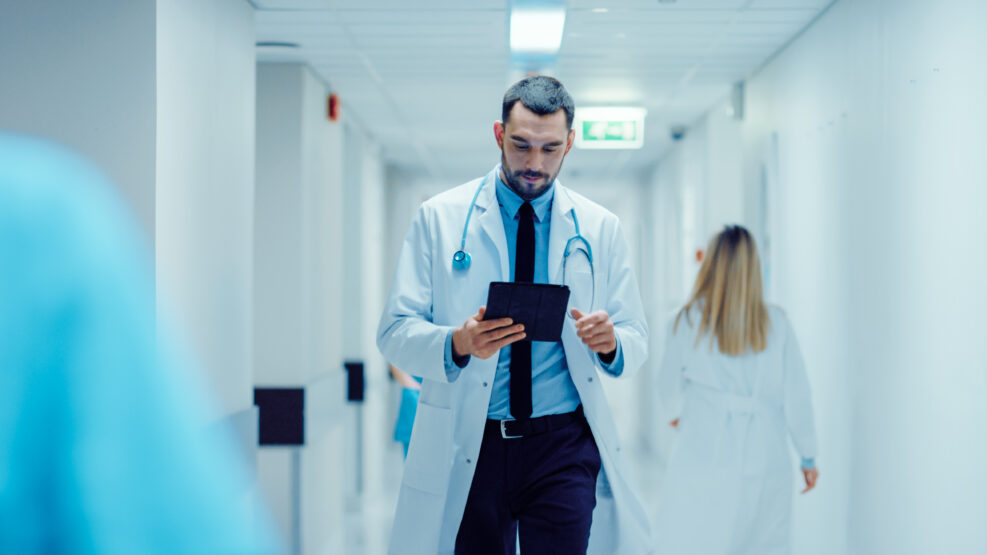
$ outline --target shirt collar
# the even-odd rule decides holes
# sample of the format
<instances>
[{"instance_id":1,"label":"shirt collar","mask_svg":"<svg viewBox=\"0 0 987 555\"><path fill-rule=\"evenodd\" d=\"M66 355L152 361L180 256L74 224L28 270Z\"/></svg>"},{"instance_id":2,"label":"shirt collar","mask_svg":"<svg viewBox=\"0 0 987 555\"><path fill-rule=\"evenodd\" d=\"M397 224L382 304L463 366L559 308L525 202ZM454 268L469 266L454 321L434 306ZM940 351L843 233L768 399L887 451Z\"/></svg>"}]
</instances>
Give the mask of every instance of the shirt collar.
<instances>
[{"instance_id":1,"label":"shirt collar","mask_svg":"<svg viewBox=\"0 0 987 555\"><path fill-rule=\"evenodd\" d=\"M498 170L496 178L496 194L499 204L511 219L516 218L519 210L525 201L501 180ZM538 197L530 201L536 218L538 222L545 222L550 211L554 194L555 181Z\"/></svg>"}]
</instances>

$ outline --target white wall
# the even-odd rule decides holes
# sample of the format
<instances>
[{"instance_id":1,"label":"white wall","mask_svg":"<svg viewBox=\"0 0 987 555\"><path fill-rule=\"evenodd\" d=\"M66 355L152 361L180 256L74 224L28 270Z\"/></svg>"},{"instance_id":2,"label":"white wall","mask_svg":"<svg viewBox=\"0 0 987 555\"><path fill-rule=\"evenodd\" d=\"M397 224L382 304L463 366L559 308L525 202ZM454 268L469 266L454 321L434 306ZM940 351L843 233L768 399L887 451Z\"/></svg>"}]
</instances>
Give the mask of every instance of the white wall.
<instances>
[{"instance_id":1,"label":"white wall","mask_svg":"<svg viewBox=\"0 0 987 555\"><path fill-rule=\"evenodd\" d=\"M251 251L253 166L253 88L254 56L252 10L246 0L227 0L206 3L176 0L117 2L98 0L84 3L44 0L0 3L0 127L50 138L83 153L107 172L136 213L153 247L159 302L190 343L220 400L222 415L249 409L252 404L250 386Z\"/></svg>"},{"instance_id":2,"label":"white wall","mask_svg":"<svg viewBox=\"0 0 987 555\"><path fill-rule=\"evenodd\" d=\"M42 136L71 147L94 161L105 170L135 211L148 238L153 242L155 201L156 65L155 2L151 0L68 2L61 0L33 0L28 2L4 1L0 5L0 128Z\"/></svg>"},{"instance_id":3,"label":"white wall","mask_svg":"<svg viewBox=\"0 0 987 555\"><path fill-rule=\"evenodd\" d=\"M742 125L742 211L730 216L752 228L762 245L771 297L786 309L798 334L810 374L820 441L820 484L811 495L796 498L794 553L973 554L987 552L987 478L979 468L987 456L987 342L982 341L987 322L987 255L978 240L986 234L987 178L987 106L987 74L981 68L987 40L978 23L987 20L987 4L980 2L848 1L837 2L824 16L747 83L746 119ZM706 231L723 222L711 221L710 212L675 197L689 186L680 169L686 163L713 177L716 164L692 155L688 138L659 167L655 195L660 205L681 207L683 220L704 218ZM736 134L710 125L716 108L699 125L705 147L732 150ZM688 235L685 220L668 234ZM706 182L703 195L722 184ZM690 241L680 236L675 242L687 249Z\"/></svg>"},{"instance_id":4,"label":"white wall","mask_svg":"<svg viewBox=\"0 0 987 555\"><path fill-rule=\"evenodd\" d=\"M352 403L348 408L348 441L353 455L348 472L358 476L352 483L352 494L380 484L372 476L376 470L374 466L394 463L379 449L388 445L393 426L388 408L390 394L388 365L376 348L376 328L390 283L384 269L387 250L384 237L386 210L383 169L379 148L356 121L350 119L346 124L344 152L343 224L346 230L343 248L346 265L342 311L347 321L342 333L344 359L364 362L365 390L365 403Z\"/></svg>"},{"instance_id":5,"label":"white wall","mask_svg":"<svg viewBox=\"0 0 987 555\"><path fill-rule=\"evenodd\" d=\"M342 334L348 323L343 320L344 275L347 270L343 249L343 168L344 160L342 123L330 123L326 116L327 87L305 65L264 63L257 66L257 120L254 274L254 356L256 383L261 386L305 387L306 445L296 448L262 448L259 457L259 477L292 548L305 553L337 553L343 550L345 485L352 477L343 472L346 464L344 407L345 401Z\"/></svg>"},{"instance_id":6,"label":"white wall","mask_svg":"<svg viewBox=\"0 0 987 555\"><path fill-rule=\"evenodd\" d=\"M348 315L347 324L343 330L343 354L346 359L363 360L366 366L368 380L374 380L387 375L387 366L376 347L376 329L390 282L390 275L385 275L388 251L385 239L388 207L384 181L385 175L380 149L358 123L347 121L344 150L343 224L346 230L343 248L348 267L343 277L346 294L343 300L343 313Z\"/></svg>"},{"instance_id":7,"label":"white wall","mask_svg":"<svg viewBox=\"0 0 987 555\"><path fill-rule=\"evenodd\" d=\"M157 96L156 231L156 273L159 290L159 305L173 310L178 324L210 377L226 415L252 409L252 290L254 173L254 82L255 76L253 10L245 0L201 2L194 0L158 0L157 5Z\"/></svg>"},{"instance_id":8,"label":"white wall","mask_svg":"<svg viewBox=\"0 0 987 555\"><path fill-rule=\"evenodd\" d=\"M257 384L303 386L329 373L341 374L343 322L337 317L343 297L342 206L343 137L341 124L332 124L325 117L325 87L306 67L295 64L258 64L257 69L256 235L255 256L255 356Z\"/></svg>"},{"instance_id":9,"label":"white wall","mask_svg":"<svg viewBox=\"0 0 987 555\"><path fill-rule=\"evenodd\" d=\"M387 225L386 218L387 210L385 188L385 171L379 147L372 143L365 143L361 158L357 163L362 163L362 178L360 182L361 200L361 233L364 250L362 254L363 266L362 276L363 312L366 316L362 328L363 334L360 340L363 348L362 356L367 364L368 371L372 376L384 375L387 371L386 364L376 347L376 330L379 316L383 311L383 307L390 283L386 268L387 262L387 251L385 241Z\"/></svg>"},{"instance_id":10,"label":"white wall","mask_svg":"<svg viewBox=\"0 0 987 555\"><path fill-rule=\"evenodd\" d=\"M300 276L304 252L301 247L303 198L301 155L301 70L298 66L258 64L256 74L256 165L254 283L254 338L255 381L259 384L294 385L304 383L308 376L303 363L302 335L303 331L303 300L300 289Z\"/></svg>"}]
</instances>

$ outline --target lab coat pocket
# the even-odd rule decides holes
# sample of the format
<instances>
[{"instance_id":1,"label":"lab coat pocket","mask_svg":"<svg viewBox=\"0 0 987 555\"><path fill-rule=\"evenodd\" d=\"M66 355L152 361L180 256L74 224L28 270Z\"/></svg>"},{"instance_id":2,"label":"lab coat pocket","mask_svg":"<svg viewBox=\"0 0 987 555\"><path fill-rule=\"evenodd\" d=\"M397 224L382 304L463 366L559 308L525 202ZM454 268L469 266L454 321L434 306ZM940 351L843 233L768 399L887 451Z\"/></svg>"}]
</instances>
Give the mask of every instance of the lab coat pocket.
<instances>
[{"instance_id":1,"label":"lab coat pocket","mask_svg":"<svg viewBox=\"0 0 987 555\"><path fill-rule=\"evenodd\" d=\"M419 402L403 479L405 485L428 493L441 494L447 489L453 458L452 450L453 422L451 409L443 408Z\"/></svg>"}]
</instances>

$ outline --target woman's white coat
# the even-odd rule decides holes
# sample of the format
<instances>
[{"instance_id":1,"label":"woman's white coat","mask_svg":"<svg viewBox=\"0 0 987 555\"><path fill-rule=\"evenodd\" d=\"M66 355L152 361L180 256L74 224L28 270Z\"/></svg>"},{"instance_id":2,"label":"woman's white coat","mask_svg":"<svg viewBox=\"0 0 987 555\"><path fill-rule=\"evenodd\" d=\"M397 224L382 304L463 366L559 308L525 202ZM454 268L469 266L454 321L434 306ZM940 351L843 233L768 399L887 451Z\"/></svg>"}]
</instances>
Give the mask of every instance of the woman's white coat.
<instances>
[{"instance_id":1,"label":"woman's white coat","mask_svg":"<svg viewBox=\"0 0 987 555\"><path fill-rule=\"evenodd\" d=\"M708 335L695 344L701 314L694 308L689 315L669 324L665 351L659 372L659 399L667 420L680 419L659 498L659 514L656 530L658 553L717 555L764 555L788 553L793 478L789 438L800 456L813 459L817 451L809 384L795 335L784 312L769 305L770 330L765 351L738 356L721 354L715 342L711 351Z\"/></svg>"}]
</instances>

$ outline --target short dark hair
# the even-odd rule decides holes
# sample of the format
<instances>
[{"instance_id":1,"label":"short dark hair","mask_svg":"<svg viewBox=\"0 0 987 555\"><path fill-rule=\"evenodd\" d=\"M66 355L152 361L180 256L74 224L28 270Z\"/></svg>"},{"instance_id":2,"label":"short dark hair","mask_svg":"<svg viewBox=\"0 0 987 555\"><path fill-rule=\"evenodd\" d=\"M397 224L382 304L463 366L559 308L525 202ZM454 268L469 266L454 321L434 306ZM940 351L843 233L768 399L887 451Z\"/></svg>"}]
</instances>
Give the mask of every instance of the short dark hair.
<instances>
[{"instance_id":1,"label":"short dark hair","mask_svg":"<svg viewBox=\"0 0 987 555\"><path fill-rule=\"evenodd\" d=\"M525 107L539 115L547 115L555 113L560 109L564 110L566 117L568 129L572 129L574 117L574 102L562 83L552 77L544 76L535 76L525 78L511 86L504 95L502 109L502 121L505 125L516 102L520 100Z\"/></svg>"}]
</instances>

